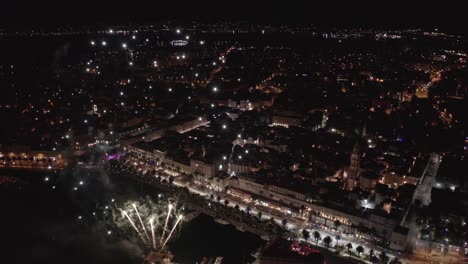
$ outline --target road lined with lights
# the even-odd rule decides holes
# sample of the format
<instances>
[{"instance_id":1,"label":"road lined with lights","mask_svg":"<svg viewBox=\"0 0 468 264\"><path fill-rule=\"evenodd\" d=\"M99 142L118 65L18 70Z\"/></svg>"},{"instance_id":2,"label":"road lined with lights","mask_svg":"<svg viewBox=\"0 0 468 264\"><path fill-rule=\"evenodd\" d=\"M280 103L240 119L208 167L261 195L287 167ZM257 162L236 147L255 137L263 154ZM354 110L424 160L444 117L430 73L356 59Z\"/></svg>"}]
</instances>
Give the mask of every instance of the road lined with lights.
<instances>
[{"instance_id":1,"label":"road lined with lights","mask_svg":"<svg viewBox=\"0 0 468 264\"><path fill-rule=\"evenodd\" d=\"M202 184L190 183L182 176L177 172L171 171L170 175L175 177L172 184L180 188L187 188L190 192L205 197L208 201L211 194L222 198L218 202L226 206L233 208L237 205L241 211L250 211L250 214L257 214L261 213L261 219L266 220L272 218L277 225L282 226L285 218L287 221L285 227L297 236L302 237L302 230L306 229L310 232L317 231L321 234L321 237L330 236L334 242L336 236L340 236L339 244L344 245L350 243L355 248L361 245L367 253L371 250L378 251L384 251L388 257L393 258L397 257L401 260L404 256L399 253L395 252L373 245L369 242L335 230L315 224L308 223L307 218L301 215L293 213L284 215L286 214L273 208L259 206L253 203L245 203L239 198L230 195L226 193L217 191ZM139 162L131 162L132 166L143 165L143 170L149 171L151 170L146 164ZM166 172L168 170L161 167L156 167L156 170L162 170ZM159 176L168 180L170 176L159 175ZM367 263L372 263L361 259L355 259ZM309 241L310 245L316 245L315 244ZM333 241L330 245L334 245ZM226 205L226 200L228 201Z\"/></svg>"}]
</instances>

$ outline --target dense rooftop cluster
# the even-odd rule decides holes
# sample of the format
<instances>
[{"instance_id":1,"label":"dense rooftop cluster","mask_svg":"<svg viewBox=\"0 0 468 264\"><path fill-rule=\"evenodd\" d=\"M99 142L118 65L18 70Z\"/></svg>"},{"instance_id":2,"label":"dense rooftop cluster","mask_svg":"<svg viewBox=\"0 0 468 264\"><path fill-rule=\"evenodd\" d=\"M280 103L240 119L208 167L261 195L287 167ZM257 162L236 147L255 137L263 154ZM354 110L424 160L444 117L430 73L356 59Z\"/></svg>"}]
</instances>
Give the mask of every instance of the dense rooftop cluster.
<instances>
[{"instance_id":1,"label":"dense rooftop cluster","mask_svg":"<svg viewBox=\"0 0 468 264\"><path fill-rule=\"evenodd\" d=\"M117 27L105 30L47 34L32 34L29 38L57 46L53 59L28 66L9 57L0 66L0 84L14 88L15 96L0 101L0 112L14 121L2 136L5 148L12 152L20 145L28 145L32 149L81 151L97 147L109 153L118 147L152 165L174 171L171 176L192 179L222 191L231 192L246 200L256 200L271 204L280 211L326 225L328 220L338 221L349 227L379 237L383 244L400 250L407 242L397 235L406 236L411 206L436 206L439 192L445 191L466 205L468 181L463 173L467 145L463 107L467 91L466 65L467 53L464 38L438 32L353 30L329 32L310 27L261 27L228 23L209 26L200 23L188 26L161 25L129 29ZM457 219L466 219L467 211L454 206L446 211ZM28 70L41 68L40 78L20 81ZM12 42L24 34L6 33L0 37ZM444 239L442 235L436 235L434 241Z\"/></svg>"}]
</instances>

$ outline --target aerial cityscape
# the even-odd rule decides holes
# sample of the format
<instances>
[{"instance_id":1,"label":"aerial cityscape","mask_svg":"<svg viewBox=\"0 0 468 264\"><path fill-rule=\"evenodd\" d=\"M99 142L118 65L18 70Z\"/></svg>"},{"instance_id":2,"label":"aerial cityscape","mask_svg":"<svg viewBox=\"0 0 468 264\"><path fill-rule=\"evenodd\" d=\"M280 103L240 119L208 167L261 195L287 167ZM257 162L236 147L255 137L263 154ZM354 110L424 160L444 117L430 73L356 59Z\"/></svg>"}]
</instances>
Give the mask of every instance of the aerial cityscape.
<instances>
[{"instance_id":1,"label":"aerial cityscape","mask_svg":"<svg viewBox=\"0 0 468 264\"><path fill-rule=\"evenodd\" d=\"M468 88L468 47L465 34L443 24L364 25L311 23L307 20L290 22L284 17L274 22L256 19L238 19L229 12L229 20L216 16L214 21L173 17L141 22L114 14L111 21L62 23L63 17L44 26L33 21L0 25L0 119L0 192L2 211L0 226L2 245L1 263L271 263L468 263L468 196L466 108Z\"/></svg>"}]
</instances>

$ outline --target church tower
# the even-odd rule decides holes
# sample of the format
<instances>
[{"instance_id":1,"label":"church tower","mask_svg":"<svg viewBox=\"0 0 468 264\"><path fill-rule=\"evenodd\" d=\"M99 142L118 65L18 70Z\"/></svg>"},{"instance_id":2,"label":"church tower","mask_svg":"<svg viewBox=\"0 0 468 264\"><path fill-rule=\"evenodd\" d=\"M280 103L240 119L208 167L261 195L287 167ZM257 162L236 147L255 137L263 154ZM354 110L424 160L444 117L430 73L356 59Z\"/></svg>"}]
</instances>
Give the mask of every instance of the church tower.
<instances>
[{"instance_id":1,"label":"church tower","mask_svg":"<svg viewBox=\"0 0 468 264\"><path fill-rule=\"evenodd\" d=\"M360 163L362 155L360 147L358 143L356 143L353 148L353 150L351 154L350 165L347 171L347 175L348 179L347 184L348 189L350 190L354 189L355 186L359 178L360 168Z\"/></svg>"}]
</instances>

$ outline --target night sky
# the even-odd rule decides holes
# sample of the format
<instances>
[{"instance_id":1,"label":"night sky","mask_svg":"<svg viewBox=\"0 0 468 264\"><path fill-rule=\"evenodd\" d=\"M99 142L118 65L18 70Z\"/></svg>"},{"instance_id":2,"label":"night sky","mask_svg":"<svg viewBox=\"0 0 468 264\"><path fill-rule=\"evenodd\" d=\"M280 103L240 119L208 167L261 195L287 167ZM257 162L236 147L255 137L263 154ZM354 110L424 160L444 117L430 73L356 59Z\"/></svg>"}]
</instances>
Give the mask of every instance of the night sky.
<instances>
[{"instance_id":1,"label":"night sky","mask_svg":"<svg viewBox=\"0 0 468 264\"><path fill-rule=\"evenodd\" d=\"M0 28L53 27L66 24L76 26L83 25L106 24L149 23L170 19L176 20L177 22L200 21L212 22L222 20L245 21L255 23L288 24L307 24L311 23L321 26L355 26L389 28L409 27L429 29L438 28L448 31L462 33L465 29L466 20L459 2L453 1L445 1L434 4L428 1L295 1L288 2L282 1L138 1L30 1L18 0L20 1L5 1L0 9Z\"/></svg>"}]
</instances>

